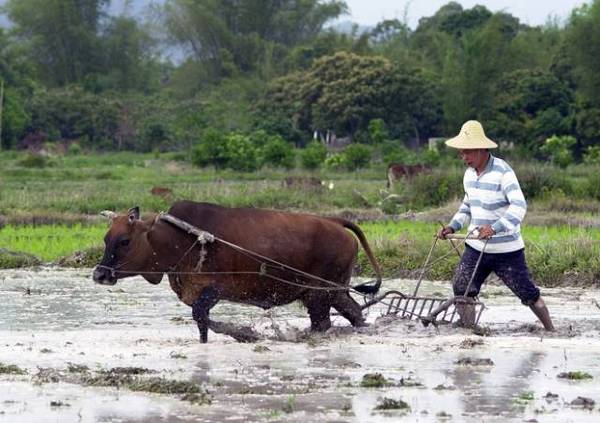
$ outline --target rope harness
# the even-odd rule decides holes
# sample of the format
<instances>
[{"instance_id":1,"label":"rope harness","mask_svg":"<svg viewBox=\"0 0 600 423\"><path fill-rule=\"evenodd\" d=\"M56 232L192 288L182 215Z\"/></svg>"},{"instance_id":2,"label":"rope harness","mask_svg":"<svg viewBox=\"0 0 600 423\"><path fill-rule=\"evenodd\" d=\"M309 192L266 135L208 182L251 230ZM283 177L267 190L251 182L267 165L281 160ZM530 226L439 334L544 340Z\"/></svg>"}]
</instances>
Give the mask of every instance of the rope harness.
<instances>
[{"instance_id":1,"label":"rope harness","mask_svg":"<svg viewBox=\"0 0 600 423\"><path fill-rule=\"evenodd\" d=\"M438 238L435 238L423 267L416 269L421 271L413 296L408 296L399 291L389 291L376 297L358 291L349 286L338 283L303 271L227 241L209 232L200 229L178 218L167 213L161 212L156 217L155 221L162 220L196 237L193 243L179 259L176 264L166 271L129 271L120 269L132 260L127 261L115 267L100 265L96 266L110 271L113 278L116 272L126 274L166 274L175 276L222 275L259 275L291 286L320 291L342 291L351 292L362 297L363 301L362 309L366 309L378 302L388 307L388 314L397 314L399 310L410 318L414 317L423 318L416 310L416 300L432 300L432 305L439 300L426 297L417 297L418 290L423 279L429 269L455 252L458 252L458 247L465 243L467 239L472 238L472 231L463 237L453 236L460 241L457 245L452 242L452 249L447 253L431 261L431 257ZM208 254L207 244L219 243L232 249L255 261L259 264L259 271L201 271ZM201 246L198 260L192 271L181 271L177 269L184 260L197 246ZM295 275L294 281L270 274L269 270L286 270ZM437 314L456 302L456 297L443 303L440 307L427 316L434 319ZM313 286L299 282L299 277L323 283L329 286ZM469 301L466 295L474 277L474 272L465 292L464 301ZM401 300L406 300L406 305L403 310L399 308ZM407 310L408 304L411 299L414 303L412 310ZM397 279L391 277L382 279L382 281ZM483 254L483 250L476 265L478 266ZM376 282L371 280L365 283Z\"/></svg>"}]
</instances>

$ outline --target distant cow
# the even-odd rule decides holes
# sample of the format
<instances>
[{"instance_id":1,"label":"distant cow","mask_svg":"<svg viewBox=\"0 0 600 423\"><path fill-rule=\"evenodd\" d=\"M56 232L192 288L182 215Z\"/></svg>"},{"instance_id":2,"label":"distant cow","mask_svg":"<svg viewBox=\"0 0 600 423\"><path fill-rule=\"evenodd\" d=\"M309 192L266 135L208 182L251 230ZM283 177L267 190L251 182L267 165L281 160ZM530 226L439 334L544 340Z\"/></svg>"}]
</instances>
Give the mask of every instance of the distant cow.
<instances>
[{"instance_id":1,"label":"distant cow","mask_svg":"<svg viewBox=\"0 0 600 423\"><path fill-rule=\"evenodd\" d=\"M388 167L387 172L387 187L392 188L395 181L402 177L409 179L418 174L428 172L429 170L425 165L421 164L411 165L407 165L395 163L391 163Z\"/></svg>"},{"instance_id":2,"label":"distant cow","mask_svg":"<svg viewBox=\"0 0 600 423\"><path fill-rule=\"evenodd\" d=\"M168 198L172 196L173 193L171 189L166 187L155 186L150 191L152 195L159 196L164 198Z\"/></svg>"},{"instance_id":3,"label":"distant cow","mask_svg":"<svg viewBox=\"0 0 600 423\"><path fill-rule=\"evenodd\" d=\"M283 181L283 186L287 188L294 188L318 190L323 188L323 183L320 178L309 176L308 177L302 176L288 176Z\"/></svg>"}]
</instances>

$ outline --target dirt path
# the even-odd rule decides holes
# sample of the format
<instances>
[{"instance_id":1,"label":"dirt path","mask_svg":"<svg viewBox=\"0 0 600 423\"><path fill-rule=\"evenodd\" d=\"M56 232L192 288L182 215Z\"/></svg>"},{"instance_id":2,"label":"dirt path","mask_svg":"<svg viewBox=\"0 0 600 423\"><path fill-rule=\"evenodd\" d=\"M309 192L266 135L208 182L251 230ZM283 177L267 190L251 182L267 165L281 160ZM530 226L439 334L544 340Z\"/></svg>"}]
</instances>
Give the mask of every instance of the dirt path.
<instances>
[{"instance_id":1,"label":"dirt path","mask_svg":"<svg viewBox=\"0 0 600 423\"><path fill-rule=\"evenodd\" d=\"M545 336L531 314L503 287L487 287L482 323L491 336L476 336L470 331L448 327L435 328L396 319L380 319L380 310L371 310L367 320L376 324L359 332L353 331L342 318L335 318L336 328L326 335L312 336L302 342L263 341L255 344L240 344L224 336L210 333L208 345L197 344L197 331L190 318L190 310L178 302L166 283L155 287L137 278L107 288L92 284L88 271L45 269L38 271L0 271L0 422L126 422L291 421L356 422L419 421L560 421L600 421L600 311L593 301L600 302L599 290L545 290L545 296L559 331L555 336ZM274 334L274 324L286 334L295 334L309 324L304 310L295 304L266 313L256 308L219 303L213 315L216 320L249 324L262 333ZM447 283L429 283L426 292L444 296L449 293ZM410 291L411 281L396 281L385 286ZM578 371L574 376L592 378L575 380L556 377L563 373ZM376 410L378 404L385 408L408 406L404 408ZM577 398L594 399L595 405Z\"/></svg>"}]
</instances>

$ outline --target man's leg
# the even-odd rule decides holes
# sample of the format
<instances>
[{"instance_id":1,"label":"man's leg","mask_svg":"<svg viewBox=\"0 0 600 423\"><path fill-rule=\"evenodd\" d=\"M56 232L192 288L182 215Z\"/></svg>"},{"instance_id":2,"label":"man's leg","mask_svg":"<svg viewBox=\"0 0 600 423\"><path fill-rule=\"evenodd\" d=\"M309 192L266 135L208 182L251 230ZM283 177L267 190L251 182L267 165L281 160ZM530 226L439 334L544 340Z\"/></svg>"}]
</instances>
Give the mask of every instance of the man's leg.
<instances>
[{"instance_id":1,"label":"man's leg","mask_svg":"<svg viewBox=\"0 0 600 423\"><path fill-rule=\"evenodd\" d=\"M555 330L548 310L540 294L540 291L533 281L527 266L523 249L515 252L500 254L492 267L496 274L521 301L523 304L529 306L532 311L544 326L545 330L550 331Z\"/></svg>"},{"instance_id":2,"label":"man's leg","mask_svg":"<svg viewBox=\"0 0 600 423\"><path fill-rule=\"evenodd\" d=\"M487 266L485 262L485 253L477 269L476 268L481 252L470 247L466 246L460 262L455 272L453 283L453 289L455 297L459 297L464 296L468 286L469 290L465 299L458 298L455 307L460 318L459 322L459 326L466 327L473 327L475 323L476 311L473 302L473 298L477 296L483 283L491 271ZM470 285L471 278L476 269L475 275Z\"/></svg>"}]
</instances>

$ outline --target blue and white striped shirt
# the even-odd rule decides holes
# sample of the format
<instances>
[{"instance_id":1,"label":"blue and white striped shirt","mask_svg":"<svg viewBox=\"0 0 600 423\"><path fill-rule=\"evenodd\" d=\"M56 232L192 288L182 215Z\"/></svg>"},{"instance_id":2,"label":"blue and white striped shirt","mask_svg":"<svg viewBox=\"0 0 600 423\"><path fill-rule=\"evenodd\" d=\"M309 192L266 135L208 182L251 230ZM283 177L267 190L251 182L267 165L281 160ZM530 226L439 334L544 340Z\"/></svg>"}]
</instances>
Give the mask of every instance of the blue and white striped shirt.
<instances>
[{"instance_id":1,"label":"blue and white striped shirt","mask_svg":"<svg viewBox=\"0 0 600 423\"><path fill-rule=\"evenodd\" d=\"M465 194L463 202L449 224L456 232L469 223L468 229L469 233L476 228L487 224L491 225L496 234L489 240L485 249L485 253L504 253L516 251L525 247L520 232L520 225L525 215L527 206L517 178L511 167L503 160L491 155L483 172L478 176L475 168L469 167L464 174L463 182ZM484 241L476 240L466 240L467 244L481 252L484 246Z\"/></svg>"}]
</instances>

